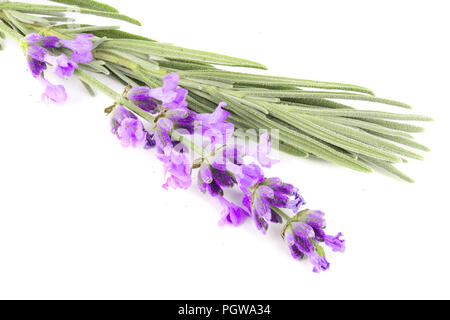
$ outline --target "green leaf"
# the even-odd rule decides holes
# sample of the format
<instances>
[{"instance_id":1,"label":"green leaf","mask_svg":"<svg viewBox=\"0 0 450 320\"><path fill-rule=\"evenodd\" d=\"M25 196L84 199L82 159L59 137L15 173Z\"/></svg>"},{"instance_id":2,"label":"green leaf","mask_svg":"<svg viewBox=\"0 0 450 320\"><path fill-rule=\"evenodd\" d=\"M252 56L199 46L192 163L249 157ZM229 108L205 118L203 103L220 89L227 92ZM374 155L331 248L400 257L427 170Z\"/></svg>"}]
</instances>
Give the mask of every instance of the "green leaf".
<instances>
[{"instance_id":1,"label":"green leaf","mask_svg":"<svg viewBox=\"0 0 450 320\"><path fill-rule=\"evenodd\" d=\"M50 0L50 1L63 4L85 8L86 8L99 11L111 12L118 13L118 10L109 5L99 2L91 0Z\"/></svg>"},{"instance_id":2,"label":"green leaf","mask_svg":"<svg viewBox=\"0 0 450 320\"><path fill-rule=\"evenodd\" d=\"M115 68L113 64L111 63L106 63L106 67L122 81L127 85L132 85L130 86L135 87L139 86L137 83L128 77L122 72L119 69Z\"/></svg>"},{"instance_id":3,"label":"green leaf","mask_svg":"<svg viewBox=\"0 0 450 320\"><path fill-rule=\"evenodd\" d=\"M39 14L51 12L72 12L74 11L72 7L58 6L40 5L36 5L27 3L13 2L7 2L3 3L0 3L0 10L8 9L13 10L20 11L26 13L35 13ZM142 25L139 21L124 15L118 13L105 11L99 11L90 9L82 8L78 8L76 12L92 15L104 17L125 21L137 25Z\"/></svg>"},{"instance_id":4,"label":"green leaf","mask_svg":"<svg viewBox=\"0 0 450 320\"><path fill-rule=\"evenodd\" d=\"M0 31L3 32L13 38L18 41L21 41L23 38L23 36L18 33L18 32L11 28L6 24L4 23L2 19L0 19Z\"/></svg>"},{"instance_id":5,"label":"green leaf","mask_svg":"<svg viewBox=\"0 0 450 320\"><path fill-rule=\"evenodd\" d=\"M67 32L72 34L87 33L93 33L94 31L98 31L115 30L121 28L118 26L87 26L85 27L73 28L67 29L66 33Z\"/></svg>"},{"instance_id":6,"label":"green leaf","mask_svg":"<svg viewBox=\"0 0 450 320\"><path fill-rule=\"evenodd\" d=\"M407 108L412 108L407 104L401 102L393 100L367 95L352 93L335 92L323 91L304 91L300 92L291 90L281 90L277 91L263 90L257 91L253 90L248 93L247 97L248 96L265 96L283 98L298 98L321 99L335 99L352 100L356 100L374 102Z\"/></svg>"},{"instance_id":7,"label":"green leaf","mask_svg":"<svg viewBox=\"0 0 450 320\"><path fill-rule=\"evenodd\" d=\"M31 15L17 11L13 10L7 10L7 12L14 16L16 19L22 22L27 24L31 24L41 26L46 26L50 25L49 21L47 19L40 17Z\"/></svg>"},{"instance_id":8,"label":"green leaf","mask_svg":"<svg viewBox=\"0 0 450 320\"><path fill-rule=\"evenodd\" d=\"M425 128L417 126L404 123L401 123L387 120L375 119L365 119L365 121L386 127L392 129L406 132L413 133L423 132Z\"/></svg>"},{"instance_id":9,"label":"green leaf","mask_svg":"<svg viewBox=\"0 0 450 320\"><path fill-rule=\"evenodd\" d=\"M372 134L382 137L382 138L390 140L397 143L401 144L420 150L427 152L428 152L432 151L427 147L410 139L398 136L393 136L384 134L377 132L372 132Z\"/></svg>"},{"instance_id":10,"label":"green leaf","mask_svg":"<svg viewBox=\"0 0 450 320\"><path fill-rule=\"evenodd\" d=\"M107 41L101 45L103 49L120 49L127 48L127 50L134 52L142 53L154 56L176 59L180 59L180 60L215 64L224 65L266 69L266 67L258 63L243 59L231 57L223 55L196 50L183 48L168 44L164 44L156 42L152 42L140 40L132 40L119 39Z\"/></svg>"},{"instance_id":11,"label":"green leaf","mask_svg":"<svg viewBox=\"0 0 450 320\"><path fill-rule=\"evenodd\" d=\"M84 87L91 96L94 97L96 96L95 92L91 86L84 82L85 81L80 80L81 84L82 83Z\"/></svg>"},{"instance_id":12,"label":"green leaf","mask_svg":"<svg viewBox=\"0 0 450 320\"><path fill-rule=\"evenodd\" d=\"M348 91L352 91L370 94L374 93L370 90L363 87L354 85L330 82L317 81L300 79L296 79L284 77L279 77L263 75L259 75L221 70L214 70L216 71L196 72L183 72L182 74L191 77L198 77L204 79L219 80L224 79L228 79L237 84L274 86L281 85L318 88L327 89L335 89Z\"/></svg>"},{"instance_id":13,"label":"green leaf","mask_svg":"<svg viewBox=\"0 0 450 320\"><path fill-rule=\"evenodd\" d=\"M384 119L395 120L418 121L433 121L433 119L429 117L420 115L408 114L403 114L386 112L367 110L353 110L341 109L337 110L321 109L316 109L300 107L291 107L290 110L292 112L304 114L315 115L320 116L343 117L347 117L365 119Z\"/></svg>"},{"instance_id":14,"label":"green leaf","mask_svg":"<svg viewBox=\"0 0 450 320\"><path fill-rule=\"evenodd\" d=\"M419 160L423 160L422 156L403 148L396 145L364 131L350 127L340 124L334 123L324 120L320 118L310 116L306 116L306 119L325 128L329 129L334 132L339 133L350 138L366 143L375 147L389 151L394 153L400 155L412 158Z\"/></svg>"},{"instance_id":15,"label":"green leaf","mask_svg":"<svg viewBox=\"0 0 450 320\"><path fill-rule=\"evenodd\" d=\"M10 24L11 24L19 31L24 35L25 35L31 32L30 30L17 19L16 18L13 14L14 11L10 10L3 10L4 14L6 15L9 20Z\"/></svg>"},{"instance_id":16,"label":"green leaf","mask_svg":"<svg viewBox=\"0 0 450 320\"><path fill-rule=\"evenodd\" d=\"M324 127L317 125L306 119L296 115L287 114L282 111L272 109L268 110L277 117L301 130L306 133L340 148L362 154L370 156L375 158L393 162L401 162L400 158L389 152L366 144L354 139L349 138L343 135Z\"/></svg>"},{"instance_id":17,"label":"green leaf","mask_svg":"<svg viewBox=\"0 0 450 320\"><path fill-rule=\"evenodd\" d=\"M97 36L98 37L106 37L112 39L131 39L149 41L154 42L155 40L150 39L146 37L134 34L119 30L100 30L91 32L93 34Z\"/></svg>"},{"instance_id":18,"label":"green leaf","mask_svg":"<svg viewBox=\"0 0 450 320\"><path fill-rule=\"evenodd\" d=\"M360 156L361 160L369 164L371 164L382 169L383 169L393 175L398 177L403 180L414 184L414 180L396 168L391 164L386 162L371 158L362 156Z\"/></svg>"},{"instance_id":19,"label":"green leaf","mask_svg":"<svg viewBox=\"0 0 450 320\"><path fill-rule=\"evenodd\" d=\"M407 138L412 138L412 135L405 132L393 129L388 128L383 126L368 122L364 120L341 117L335 117L321 116L322 119L332 122L344 124L344 125L362 129L368 130L370 131L392 136L397 136Z\"/></svg>"}]
</instances>

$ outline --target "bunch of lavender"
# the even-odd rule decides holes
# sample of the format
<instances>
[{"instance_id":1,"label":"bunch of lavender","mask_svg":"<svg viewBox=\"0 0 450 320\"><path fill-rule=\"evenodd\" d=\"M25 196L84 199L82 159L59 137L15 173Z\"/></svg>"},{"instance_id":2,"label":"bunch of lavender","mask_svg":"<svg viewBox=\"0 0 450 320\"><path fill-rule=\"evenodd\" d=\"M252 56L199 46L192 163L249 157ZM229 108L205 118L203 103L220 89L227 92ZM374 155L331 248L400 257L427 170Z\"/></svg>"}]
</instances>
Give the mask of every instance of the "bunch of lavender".
<instances>
[{"instance_id":1,"label":"bunch of lavender","mask_svg":"<svg viewBox=\"0 0 450 320\"><path fill-rule=\"evenodd\" d=\"M83 70L107 75L133 87L145 86L155 88L160 87L167 73L177 72L180 77L180 86L188 90L189 109L198 113L212 112L218 103L224 101L230 114L228 120L241 130L254 129L279 130L280 150L302 157L315 156L362 172L370 172L372 167L379 167L407 181L413 181L393 166L398 162L407 162L407 158L424 159L421 155L412 150L430 151L429 149L413 140L411 133L421 132L423 128L402 121L427 121L432 119L423 116L366 110L359 110L335 100L345 100L368 101L406 108L410 108L407 104L392 100L376 97L370 89L355 85L260 75L220 70L220 65L264 69L263 65L247 60L201 51L188 49L162 43L137 35L121 31L115 26L79 25L65 13L77 13L112 18L140 25L138 21L121 14L111 6L90 0L52 0L65 5L41 5L8 1L0 3L0 30L20 41L26 35L36 32L44 36L55 36L68 42L87 32L91 34L93 60L86 62L78 62L72 57L71 61L79 66L75 73L83 82L90 93L94 93L92 86L86 80ZM61 44L50 50L55 56L64 53L70 56L70 48ZM95 88L115 97L106 86L99 84ZM62 88L58 87L60 96L55 96L53 100L63 100ZM69 70L77 66L71 65ZM45 84L49 84L37 76Z\"/></svg>"},{"instance_id":2,"label":"bunch of lavender","mask_svg":"<svg viewBox=\"0 0 450 320\"><path fill-rule=\"evenodd\" d=\"M314 267L313 272L326 271L329 267L321 242L337 251L343 252L345 248L345 241L339 238L343 235L332 236L325 234L324 229L326 225L323 213L319 211L306 210L298 212L305 203L297 188L276 177L266 177L261 167L271 167L276 161L269 158L271 147L270 136L264 132L255 151L251 151L233 138L234 125L226 121L230 113L224 110L226 103L221 102L212 113L197 113L187 108L187 90L179 87L179 74L173 73L165 76L162 88L134 87L128 94L129 100L144 112L152 116L151 128L147 131L142 122L132 111L121 105L115 106L112 112L111 123L112 130L124 147L128 146L150 148L155 147L157 158L163 163L164 173L167 177L164 187L188 189L192 183L193 170L198 169L197 180L200 191L216 198L222 208L222 216L219 223L223 225L227 224L238 226L248 217L252 217L257 228L265 234L270 223L285 223L283 236L294 258L299 259L307 256ZM226 198L224 189L236 187L242 192L242 201L240 206ZM196 134L202 138L200 146L186 138ZM247 158L252 158L258 162L245 163ZM285 213L282 208L292 212L294 216ZM197 153L198 158L191 157Z\"/></svg>"},{"instance_id":3,"label":"bunch of lavender","mask_svg":"<svg viewBox=\"0 0 450 320\"><path fill-rule=\"evenodd\" d=\"M42 99L55 102L64 102L67 97L64 86L51 84L44 76L48 67L52 67L55 74L62 78L69 77L78 71L78 76L85 82L101 89L110 94L118 102L105 110L111 116L111 131L120 141L123 147L139 147L147 149L156 148L156 156L162 162L165 178L164 188L187 189L192 185L194 170L198 170L197 179L200 191L216 199L222 209L219 224L237 226L251 216L257 228L265 234L270 223L285 223L282 235L295 259L309 258L315 272L328 270L329 264L325 257L325 253L320 243L324 243L334 251L345 251L345 241L341 239L342 234L331 236L324 233L325 221L323 212L308 210L298 211L305 203L298 189L276 177L266 177L261 167L270 167L277 162L269 157L272 145L269 134L265 132L261 134L257 148L253 150L236 139L234 125L226 120L230 114L224 109L228 105L222 101L212 113L198 113L189 109L187 99L188 91L178 86L180 79L178 73L171 73L164 78L162 88L151 88L144 86L132 88L119 98L115 92L106 89L94 78L78 69L81 63L88 63L93 60L92 51L93 47L92 34L79 34L72 40L63 40L54 36L43 36L32 32L23 39L21 45L26 54L30 72L46 86ZM225 190L237 187L241 192L241 206L226 197ZM60 48L65 48L67 54L57 52ZM200 144L193 136L201 137ZM282 210L292 211L291 215Z\"/></svg>"}]
</instances>

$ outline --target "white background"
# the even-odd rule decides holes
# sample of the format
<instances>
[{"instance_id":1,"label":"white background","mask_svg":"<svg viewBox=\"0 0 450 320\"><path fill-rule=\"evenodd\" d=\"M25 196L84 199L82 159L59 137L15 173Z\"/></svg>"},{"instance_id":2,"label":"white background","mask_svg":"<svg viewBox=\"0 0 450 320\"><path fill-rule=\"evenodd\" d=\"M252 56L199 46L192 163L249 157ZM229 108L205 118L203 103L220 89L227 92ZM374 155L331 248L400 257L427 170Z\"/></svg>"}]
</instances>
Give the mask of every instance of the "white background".
<instances>
[{"instance_id":1,"label":"white background","mask_svg":"<svg viewBox=\"0 0 450 320\"><path fill-rule=\"evenodd\" d=\"M22 52L12 40L6 41L6 50L0 52L1 87L0 164L0 298L73 298L202 299L407 298L449 298L450 262L448 232L450 223L448 158L450 112L449 95L449 1L156 1L107 1L143 22L144 27L125 26L130 30L164 42L252 59L266 64L272 74L310 79L353 83L370 87L380 96L411 103L414 112L434 117L435 121L426 125L427 131L416 137L432 149L424 162L414 161L400 167L416 179L416 184L405 183L381 173L363 174L319 161L283 156L281 163L269 172L299 186L310 207L325 210L330 233L344 232L348 250L343 254L330 254L331 270L319 275L312 273L310 263L293 261L279 235L280 227L272 227L267 236L260 235L250 220L238 228L217 226L220 210L215 201L199 193L195 185L188 191L162 189L161 165L151 152L123 148L111 133L103 109L112 103L101 94L92 99L75 79L65 82L70 97L66 105L47 105L39 102L42 88L29 74ZM385 109L372 103L371 109Z\"/></svg>"}]
</instances>

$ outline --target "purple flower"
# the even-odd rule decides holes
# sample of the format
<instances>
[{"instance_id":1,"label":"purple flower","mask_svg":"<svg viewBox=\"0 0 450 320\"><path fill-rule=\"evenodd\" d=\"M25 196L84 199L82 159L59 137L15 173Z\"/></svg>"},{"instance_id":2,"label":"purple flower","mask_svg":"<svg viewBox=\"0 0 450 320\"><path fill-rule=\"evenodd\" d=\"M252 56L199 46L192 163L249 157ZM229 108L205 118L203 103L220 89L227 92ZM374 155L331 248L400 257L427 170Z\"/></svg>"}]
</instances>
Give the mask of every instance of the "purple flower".
<instances>
[{"instance_id":1,"label":"purple flower","mask_svg":"<svg viewBox=\"0 0 450 320\"><path fill-rule=\"evenodd\" d=\"M39 60L37 61L45 62L45 58L48 54L48 52L43 48L37 45L32 45L27 48L27 55L34 59Z\"/></svg>"},{"instance_id":2,"label":"purple flower","mask_svg":"<svg viewBox=\"0 0 450 320\"><path fill-rule=\"evenodd\" d=\"M223 189L224 187L229 188L233 187L237 181L232 173L228 171L219 169L212 166L209 164L205 163L200 167L198 180L200 189L204 194L207 190L211 196L223 196L224 192Z\"/></svg>"},{"instance_id":3,"label":"purple flower","mask_svg":"<svg viewBox=\"0 0 450 320\"><path fill-rule=\"evenodd\" d=\"M179 78L178 73L172 73L167 75L164 79L163 83L163 87L154 89L150 89L150 96L155 99L161 101L163 107L172 108L186 108L187 104L185 100L187 95L187 90L182 88L178 88Z\"/></svg>"},{"instance_id":4,"label":"purple flower","mask_svg":"<svg viewBox=\"0 0 450 320\"><path fill-rule=\"evenodd\" d=\"M133 87L128 94L128 98L137 106L145 111L153 113L157 111L158 105L158 104L150 95L151 89L148 87Z\"/></svg>"},{"instance_id":5,"label":"purple flower","mask_svg":"<svg viewBox=\"0 0 450 320\"><path fill-rule=\"evenodd\" d=\"M54 71L57 76L63 79L66 77L70 77L78 66L77 63L73 62L74 61L69 60L65 54L62 54L58 56L53 56L49 54L47 54L44 59L45 62L54 66L55 66L55 71Z\"/></svg>"},{"instance_id":6,"label":"purple flower","mask_svg":"<svg viewBox=\"0 0 450 320\"><path fill-rule=\"evenodd\" d=\"M41 40L41 36L37 33L30 33L24 37L24 41L28 43L30 45L34 44Z\"/></svg>"},{"instance_id":7,"label":"purple flower","mask_svg":"<svg viewBox=\"0 0 450 320\"><path fill-rule=\"evenodd\" d=\"M162 130L158 127L157 127L152 131L153 137L154 142L155 140L156 151L156 155L159 160L163 162L168 162L170 159L171 151L172 153L173 148L177 146L177 142L173 142L170 137L166 130Z\"/></svg>"},{"instance_id":8,"label":"purple flower","mask_svg":"<svg viewBox=\"0 0 450 320\"><path fill-rule=\"evenodd\" d=\"M55 66L55 72L61 79L67 76L70 77L78 66L75 62L69 60L65 54L62 54L58 56L54 56L44 49L36 45L31 45L27 50L28 58L30 69L34 77L38 71L42 72L45 68L43 67L46 63ZM30 56L32 61L30 63Z\"/></svg>"},{"instance_id":9,"label":"purple flower","mask_svg":"<svg viewBox=\"0 0 450 320\"><path fill-rule=\"evenodd\" d=\"M226 103L221 102L212 114L197 114L195 119L196 121L196 132L197 132L210 139L212 145L217 143L223 145L227 143L233 135L234 131L234 125L225 121L230 114L221 108L226 107Z\"/></svg>"},{"instance_id":10,"label":"purple flower","mask_svg":"<svg viewBox=\"0 0 450 320\"><path fill-rule=\"evenodd\" d=\"M60 48L61 46L61 39L55 36L44 36L39 40L42 42L42 46L45 48Z\"/></svg>"},{"instance_id":11,"label":"purple flower","mask_svg":"<svg viewBox=\"0 0 450 320\"><path fill-rule=\"evenodd\" d=\"M319 254L316 246L312 241L314 234L312 229L308 229L308 226L304 224L301 224L294 227L290 226L287 229L285 235L285 241L289 248L292 256L295 259L300 260L306 255L314 266L313 271L317 273L321 271L325 271L329 268L329 264L324 256Z\"/></svg>"},{"instance_id":12,"label":"purple flower","mask_svg":"<svg viewBox=\"0 0 450 320\"><path fill-rule=\"evenodd\" d=\"M320 256L317 252L312 252L312 253L308 255L310 262L314 265L313 272L318 273L322 272L320 271L325 271L329 269L330 264L329 263L324 256Z\"/></svg>"},{"instance_id":13,"label":"purple flower","mask_svg":"<svg viewBox=\"0 0 450 320\"><path fill-rule=\"evenodd\" d=\"M174 189L180 188L183 189L188 189L192 183L191 174L191 166L188 158L185 152L180 152L175 149L177 148L172 148L169 156L165 157L163 161L164 163L164 176L170 175L163 186L166 190L170 187Z\"/></svg>"},{"instance_id":14,"label":"purple flower","mask_svg":"<svg viewBox=\"0 0 450 320\"><path fill-rule=\"evenodd\" d=\"M222 209L219 225L231 224L236 227L251 215L258 229L265 233L270 223L283 223L283 217L288 220L283 232L283 236L294 258L300 260L306 256L312 264L314 273L329 270L329 264L325 257L325 253L321 245L323 243L334 251L345 252L345 243L340 232L335 236L327 235L324 230L327 225L322 211L307 210L297 213L305 202L295 186L284 182L279 178L266 178L260 166L256 164L244 164L244 156L254 156L264 168L278 162L268 157L272 147L268 133L260 135L260 142L255 153L244 151L244 147L238 144L233 144L232 137L235 127L226 121L230 113L222 109L227 105L221 102L212 114L197 114L187 108L186 98L187 90L178 87L179 77L176 72L165 76L163 88L151 89L147 87L136 87L129 92L128 98L143 110L155 114L153 126L151 133L146 131L137 117L122 106L117 107L111 120L113 134L118 136L124 146L143 144L144 148L156 147L157 158L162 161L166 180L163 188L188 189L192 185L191 170L198 167L198 181L200 190L218 199ZM190 151L181 141L173 140L175 130L184 130L183 134L199 134L210 139L212 149L209 155L204 144L200 159L191 164L188 155ZM224 198L224 188L232 188L237 183L244 195L241 207ZM32 53L35 59L43 57L46 62L59 66L63 75L70 70L64 68L64 61L50 61L46 54L35 48ZM291 217L280 210L290 209L296 215ZM36 65L33 69L39 72L40 66ZM57 43L55 39L47 39L51 42ZM160 107L156 100L162 102Z\"/></svg>"},{"instance_id":15,"label":"purple flower","mask_svg":"<svg viewBox=\"0 0 450 320\"><path fill-rule=\"evenodd\" d=\"M81 34L76 36L74 40L63 40L54 36L41 36L37 33L32 33L27 35L22 43L22 47L27 55L27 62L32 75L46 85L46 90L42 96L43 100L47 101L62 102L66 100L67 96L63 85L54 85L44 79L44 72L47 68L48 64L55 67L54 73L59 77L63 78L72 76L74 71L78 66L77 62L87 62L92 61L92 55L91 51L93 47L92 41L89 39L92 35ZM62 46L72 49L72 59L69 59L65 54L55 55L53 50Z\"/></svg>"},{"instance_id":16,"label":"purple flower","mask_svg":"<svg viewBox=\"0 0 450 320\"><path fill-rule=\"evenodd\" d=\"M223 225L228 224L235 226L237 226L241 224L249 215L249 213L245 210L231 202L230 202L223 197L219 196L217 197L223 209L222 212L222 217L220 221L219 220L219 225Z\"/></svg>"},{"instance_id":17,"label":"purple flower","mask_svg":"<svg viewBox=\"0 0 450 320\"><path fill-rule=\"evenodd\" d=\"M42 76L39 76L38 78L42 84L46 86L46 90L45 91L42 95L42 101L49 102L61 103L66 101L67 99L67 95L65 89L63 85L55 85L51 83Z\"/></svg>"},{"instance_id":18,"label":"purple flower","mask_svg":"<svg viewBox=\"0 0 450 320\"><path fill-rule=\"evenodd\" d=\"M270 188L274 191L274 197L269 199L268 200L271 205L281 208L285 208L290 209L294 214L298 211L300 207L306 204L303 197L299 193L297 188L290 184L284 183L278 178L270 178L265 180Z\"/></svg>"},{"instance_id":19,"label":"purple flower","mask_svg":"<svg viewBox=\"0 0 450 320\"><path fill-rule=\"evenodd\" d=\"M24 37L24 41L28 43L29 45L33 45L38 43L43 47L48 49L51 48L57 48L61 47L61 39L57 37L53 36L42 36L37 33L31 33Z\"/></svg>"},{"instance_id":20,"label":"purple flower","mask_svg":"<svg viewBox=\"0 0 450 320\"><path fill-rule=\"evenodd\" d=\"M157 126L160 129L167 132L174 130L177 130L181 134L194 134L194 123L193 125L194 118L194 112L190 110L186 109L176 108L178 109L171 109L165 110L158 115Z\"/></svg>"},{"instance_id":21,"label":"purple flower","mask_svg":"<svg viewBox=\"0 0 450 320\"><path fill-rule=\"evenodd\" d=\"M240 173L237 175L239 184L245 195L244 201L247 207L249 206L256 224L257 228L263 232L267 230L269 222L280 223L283 221L281 217L272 207L291 209L295 214L301 205L305 203L303 199L298 192L298 189L291 185L283 182L278 178L274 178L266 179L259 165L253 164L251 165L242 165Z\"/></svg>"},{"instance_id":22,"label":"purple flower","mask_svg":"<svg viewBox=\"0 0 450 320\"><path fill-rule=\"evenodd\" d=\"M293 257L299 260L307 255L310 261L314 266L313 272L325 271L329 268L329 264L325 257L325 253L320 245L323 242L334 251L345 252L345 241L341 238L343 233L339 233L335 236L326 235L323 229L326 227L326 223L323 212L312 210L306 210L301 212L291 220L285 229L284 237Z\"/></svg>"},{"instance_id":23,"label":"purple flower","mask_svg":"<svg viewBox=\"0 0 450 320\"><path fill-rule=\"evenodd\" d=\"M271 159L267 156L270 154L271 150L271 142L269 141L270 137L268 133L264 133L260 135L260 141L257 147L257 151L255 156L259 163L264 167L269 168L274 164L278 163L280 161L278 160Z\"/></svg>"},{"instance_id":24,"label":"purple flower","mask_svg":"<svg viewBox=\"0 0 450 320\"><path fill-rule=\"evenodd\" d=\"M325 235L324 237L324 241L326 245L330 247L334 252L344 252L345 250L345 240L339 238L343 236L342 233L339 233L335 236Z\"/></svg>"},{"instance_id":25,"label":"purple flower","mask_svg":"<svg viewBox=\"0 0 450 320\"><path fill-rule=\"evenodd\" d=\"M238 182L241 189L245 194L250 194L249 188L257 184L262 182L264 179L264 174L262 170L258 165L254 164L244 165L240 166L240 170L237 175Z\"/></svg>"},{"instance_id":26,"label":"purple flower","mask_svg":"<svg viewBox=\"0 0 450 320\"><path fill-rule=\"evenodd\" d=\"M137 117L122 106L115 107L114 113L111 119L111 126L113 134L115 134L121 142L123 147L127 147L131 145L135 147L142 144L146 139L147 133L144 128L142 123Z\"/></svg>"},{"instance_id":27,"label":"purple flower","mask_svg":"<svg viewBox=\"0 0 450 320\"><path fill-rule=\"evenodd\" d=\"M156 145L156 141L154 139L154 135L146 131L146 135L144 149L148 149L152 148Z\"/></svg>"},{"instance_id":28,"label":"purple flower","mask_svg":"<svg viewBox=\"0 0 450 320\"><path fill-rule=\"evenodd\" d=\"M31 57L28 57L27 60L29 68L33 76L33 77L37 78L38 77L46 70L47 66L45 62L42 62Z\"/></svg>"},{"instance_id":29,"label":"purple flower","mask_svg":"<svg viewBox=\"0 0 450 320\"><path fill-rule=\"evenodd\" d=\"M60 42L62 46L68 48L72 50L72 56L71 58L73 62L86 63L93 61L92 49L93 51L93 44L90 38L95 36L91 34L79 34L72 40L61 40Z\"/></svg>"}]
</instances>

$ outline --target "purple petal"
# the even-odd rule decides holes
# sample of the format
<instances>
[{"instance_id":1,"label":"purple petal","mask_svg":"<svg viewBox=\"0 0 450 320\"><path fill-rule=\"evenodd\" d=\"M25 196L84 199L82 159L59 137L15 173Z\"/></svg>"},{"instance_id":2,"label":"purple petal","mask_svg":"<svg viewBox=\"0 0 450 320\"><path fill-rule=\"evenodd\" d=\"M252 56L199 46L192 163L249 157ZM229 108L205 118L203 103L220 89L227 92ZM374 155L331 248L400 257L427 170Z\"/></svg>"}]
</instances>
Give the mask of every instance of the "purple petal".
<instances>
[{"instance_id":1,"label":"purple petal","mask_svg":"<svg viewBox=\"0 0 450 320\"><path fill-rule=\"evenodd\" d=\"M32 58L42 62L44 62L47 55L48 54L46 50L36 45L31 45L27 50L27 54L32 57Z\"/></svg>"},{"instance_id":2,"label":"purple petal","mask_svg":"<svg viewBox=\"0 0 450 320\"><path fill-rule=\"evenodd\" d=\"M24 37L24 39L27 43L28 41L28 44L32 45L41 40L41 36L37 33L31 33Z\"/></svg>"},{"instance_id":3,"label":"purple petal","mask_svg":"<svg viewBox=\"0 0 450 320\"><path fill-rule=\"evenodd\" d=\"M91 34L79 34L72 40L61 40L61 45L72 50L72 61L82 63L87 63L93 60L92 52L93 46L93 42L88 38L95 37Z\"/></svg>"},{"instance_id":4,"label":"purple petal","mask_svg":"<svg viewBox=\"0 0 450 320\"><path fill-rule=\"evenodd\" d=\"M273 198L274 196L274 190L267 186L261 186L257 189L257 193L261 196L267 198Z\"/></svg>"},{"instance_id":5,"label":"purple petal","mask_svg":"<svg viewBox=\"0 0 450 320\"><path fill-rule=\"evenodd\" d=\"M210 166L208 165L203 164L200 168L199 173L200 171L200 176L203 182L208 184L212 182L213 180L213 178Z\"/></svg>"},{"instance_id":6,"label":"purple petal","mask_svg":"<svg viewBox=\"0 0 450 320\"><path fill-rule=\"evenodd\" d=\"M313 228L307 224L306 223L298 222L299 223L294 223L292 227L294 232L298 237L302 237L307 239L312 238L314 238L315 234Z\"/></svg>"},{"instance_id":7,"label":"purple petal","mask_svg":"<svg viewBox=\"0 0 450 320\"><path fill-rule=\"evenodd\" d=\"M61 39L57 37L53 36L45 36L41 38L43 47L48 48L57 48L61 47Z\"/></svg>"},{"instance_id":8,"label":"purple petal","mask_svg":"<svg viewBox=\"0 0 450 320\"><path fill-rule=\"evenodd\" d=\"M334 252L344 252L345 250L345 240L339 238L343 236L342 233L338 233L336 236L332 236L326 235L324 237L325 244L331 248Z\"/></svg>"},{"instance_id":9,"label":"purple petal","mask_svg":"<svg viewBox=\"0 0 450 320\"><path fill-rule=\"evenodd\" d=\"M309 259L312 264L314 265L313 272L317 273L328 270L330 265L328 261L323 257L319 256L316 252L311 252L313 253L308 254Z\"/></svg>"},{"instance_id":10,"label":"purple petal","mask_svg":"<svg viewBox=\"0 0 450 320\"><path fill-rule=\"evenodd\" d=\"M223 209L222 212L222 218L219 222L219 225L223 225L228 224L235 226L237 226L241 224L249 215L249 213L235 204L228 201L224 198L222 196L218 196L219 201L221 204Z\"/></svg>"},{"instance_id":11,"label":"purple petal","mask_svg":"<svg viewBox=\"0 0 450 320\"><path fill-rule=\"evenodd\" d=\"M166 118L160 118L157 123L157 125L160 129L168 132L168 131L172 130L173 126L173 122L170 120Z\"/></svg>"},{"instance_id":12,"label":"purple petal","mask_svg":"<svg viewBox=\"0 0 450 320\"><path fill-rule=\"evenodd\" d=\"M263 198L258 197L254 197L253 200L253 212L257 215L263 218L267 221L270 221L271 217L271 210L269 205L265 199Z\"/></svg>"},{"instance_id":13,"label":"purple petal","mask_svg":"<svg viewBox=\"0 0 450 320\"><path fill-rule=\"evenodd\" d=\"M30 71L35 78L36 78L41 75L42 72L46 70L47 66L45 62L42 62L30 57L29 56L27 60Z\"/></svg>"},{"instance_id":14,"label":"purple petal","mask_svg":"<svg viewBox=\"0 0 450 320\"><path fill-rule=\"evenodd\" d=\"M48 54L45 57L45 62L46 62L54 66L55 66L55 74L59 76L59 77L63 79L66 77L70 77L78 66L75 62L69 60L65 54L62 54L56 57Z\"/></svg>"},{"instance_id":15,"label":"purple petal","mask_svg":"<svg viewBox=\"0 0 450 320\"><path fill-rule=\"evenodd\" d=\"M42 95L42 101L60 103L65 102L67 99L67 95L65 89L63 85L55 85L51 83L47 80L41 76L39 78L42 84L43 83L46 87L45 91Z\"/></svg>"},{"instance_id":16,"label":"purple petal","mask_svg":"<svg viewBox=\"0 0 450 320\"><path fill-rule=\"evenodd\" d=\"M164 85L163 86L163 90L166 91L174 91L177 89L179 81L179 74L175 72L176 73L171 73L166 76L163 81Z\"/></svg>"}]
</instances>

